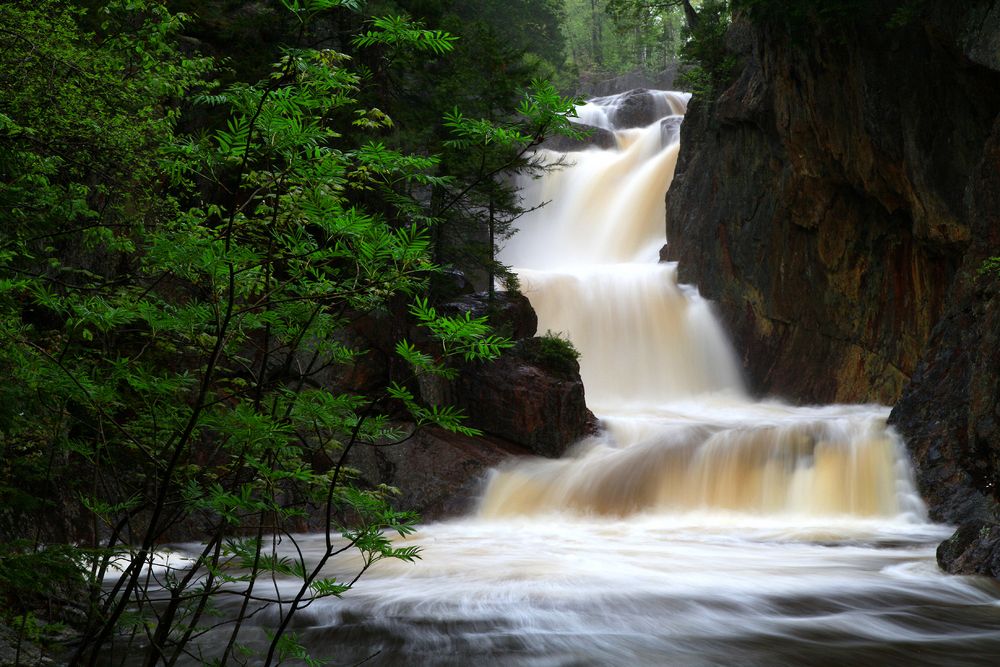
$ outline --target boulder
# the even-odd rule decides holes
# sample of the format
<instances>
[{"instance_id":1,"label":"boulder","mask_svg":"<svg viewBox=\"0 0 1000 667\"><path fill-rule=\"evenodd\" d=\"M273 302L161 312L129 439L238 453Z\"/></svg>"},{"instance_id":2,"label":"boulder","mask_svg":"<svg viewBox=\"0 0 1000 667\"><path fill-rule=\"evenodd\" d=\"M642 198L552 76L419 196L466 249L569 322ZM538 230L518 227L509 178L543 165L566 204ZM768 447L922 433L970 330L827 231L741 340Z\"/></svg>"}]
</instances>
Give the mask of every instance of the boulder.
<instances>
[{"instance_id":1,"label":"boulder","mask_svg":"<svg viewBox=\"0 0 1000 667\"><path fill-rule=\"evenodd\" d=\"M519 293L499 291L494 294L493 304L489 302L489 298L487 292L479 292L463 296L444 303L438 309L442 314L451 315L470 313L472 317L488 316L493 328L504 335L514 339L519 339L533 336L537 329L537 317L526 296Z\"/></svg>"},{"instance_id":2,"label":"boulder","mask_svg":"<svg viewBox=\"0 0 1000 667\"><path fill-rule=\"evenodd\" d=\"M1000 524L987 522L974 521L962 524L951 537L940 545L937 550L937 560L940 567L947 572L954 574L981 575L1000 578Z\"/></svg>"},{"instance_id":3,"label":"boulder","mask_svg":"<svg viewBox=\"0 0 1000 667\"><path fill-rule=\"evenodd\" d=\"M649 90L639 88L624 93L619 99L618 103L608 116L613 127L621 129L645 127L659 120L669 113L669 109L665 109L662 98Z\"/></svg>"},{"instance_id":4,"label":"boulder","mask_svg":"<svg viewBox=\"0 0 1000 667\"><path fill-rule=\"evenodd\" d=\"M400 492L393 500L393 504L400 508L417 511L424 521L444 519L465 514L473 510L490 470L511 457L529 455L528 450L493 436L473 437L452 433L436 427L421 429L411 440L403 444L389 447L361 446L351 451L349 465L359 471L361 479L372 485L386 484L397 488Z\"/></svg>"},{"instance_id":5,"label":"boulder","mask_svg":"<svg viewBox=\"0 0 1000 667\"><path fill-rule=\"evenodd\" d=\"M546 138L540 147L559 152L571 152L585 150L589 148L610 149L615 148L617 144L614 133L609 130L581 123L575 123L575 127L588 133L585 137L578 139L560 135L554 135Z\"/></svg>"},{"instance_id":6,"label":"boulder","mask_svg":"<svg viewBox=\"0 0 1000 667\"><path fill-rule=\"evenodd\" d=\"M559 458L572 443L596 430L596 419L586 406L584 388L577 363L546 359L539 354L539 338L521 340L516 347L494 362L470 364L453 384L454 403L468 414L470 424L486 433L518 444L540 456Z\"/></svg>"},{"instance_id":7,"label":"boulder","mask_svg":"<svg viewBox=\"0 0 1000 667\"><path fill-rule=\"evenodd\" d=\"M485 293L468 295L439 306L439 311L445 314L469 313L475 317L487 314L497 330L518 341L496 361L466 363L459 368L459 377L449 380L425 375L417 380L422 401L432 405L451 405L464 410L467 425L484 431L484 437L469 437L434 428L421 429L409 442L393 447L357 447L350 455L349 464L360 471L361 479L370 484L387 484L400 490L397 506L418 511L424 519L441 519L469 511L477 498L487 471L512 456L560 456L571 444L596 430L598 422L587 408L578 362L563 355L553 354L542 339L532 337L537 327L537 318L526 296L498 291L491 305Z\"/></svg>"}]
</instances>

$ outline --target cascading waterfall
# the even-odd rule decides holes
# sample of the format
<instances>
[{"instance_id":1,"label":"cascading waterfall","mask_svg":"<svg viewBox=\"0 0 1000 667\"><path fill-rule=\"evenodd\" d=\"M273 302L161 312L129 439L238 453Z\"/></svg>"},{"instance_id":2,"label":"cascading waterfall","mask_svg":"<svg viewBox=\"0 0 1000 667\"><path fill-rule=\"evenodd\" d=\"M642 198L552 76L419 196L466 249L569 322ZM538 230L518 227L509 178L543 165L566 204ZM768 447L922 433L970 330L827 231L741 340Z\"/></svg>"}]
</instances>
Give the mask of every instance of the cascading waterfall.
<instances>
[{"instance_id":1,"label":"cascading waterfall","mask_svg":"<svg viewBox=\"0 0 1000 667\"><path fill-rule=\"evenodd\" d=\"M601 419L602 433L579 443L562 460L515 460L492 474L475 516L425 527L405 541L424 550L417 564L381 561L341 600L323 599L298 612L293 630L314 655L349 664L586 666L590 665L994 665L1000 652L1000 591L994 582L942 575L936 568L933 547L951 531L928 522L897 436L886 427L887 409L880 406L793 407L774 401L755 402L746 397L734 357L710 307L693 288L676 284L676 266L656 261L663 242L664 198L677 159L679 123L688 99L683 93L652 92L653 102L665 118L641 128L615 130L625 100L620 96L596 99L580 108L581 121L616 132L617 149L541 155L566 165L522 186L527 203L551 202L518 222L521 229L503 252L538 314L540 331L562 332L578 346L589 405ZM324 575L348 580L363 566L349 551L329 565ZM324 536L305 536L297 546L307 556L325 550ZM290 594L298 584L277 580L272 587ZM252 620L265 628L275 621L273 611Z\"/></svg>"},{"instance_id":2,"label":"cascading waterfall","mask_svg":"<svg viewBox=\"0 0 1000 667\"><path fill-rule=\"evenodd\" d=\"M746 399L734 357L708 305L693 288L683 288L676 283L676 265L657 262L664 239L664 195L674 172L679 144L672 115L645 127L617 132L619 150L580 152L569 157L543 153L540 159L554 166L552 175L520 184L530 206L552 201L521 219L520 231L500 256L518 272L523 289L539 316L539 329L564 333L578 347L589 404L606 425L605 433L582 444L565 460L519 462L496 475L484 497L480 514L487 517L566 510L622 516L641 511L674 512L716 510L762 515L817 515L923 519L923 508L910 482L900 443L885 425L886 410L876 407L797 409L774 403L756 403ZM611 129L621 98L611 97L588 103L580 113L587 120ZM651 94L652 100L672 113L685 110L686 97L663 92Z\"/></svg>"}]
</instances>

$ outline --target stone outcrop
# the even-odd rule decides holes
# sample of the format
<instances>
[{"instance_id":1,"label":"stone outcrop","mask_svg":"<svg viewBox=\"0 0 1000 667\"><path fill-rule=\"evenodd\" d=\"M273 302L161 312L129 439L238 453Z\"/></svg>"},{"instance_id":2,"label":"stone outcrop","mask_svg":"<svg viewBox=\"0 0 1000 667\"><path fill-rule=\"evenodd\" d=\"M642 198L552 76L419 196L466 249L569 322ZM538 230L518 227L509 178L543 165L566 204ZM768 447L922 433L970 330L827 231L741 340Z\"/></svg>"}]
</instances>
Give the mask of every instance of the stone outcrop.
<instances>
[{"instance_id":1,"label":"stone outcrop","mask_svg":"<svg viewBox=\"0 0 1000 667\"><path fill-rule=\"evenodd\" d=\"M485 293L468 294L449 301L438 308L445 315L456 315L468 312L473 318L487 316L493 328L507 337L517 340L533 337L537 330L537 317L527 297L518 293L496 292L492 305Z\"/></svg>"},{"instance_id":2,"label":"stone outcrop","mask_svg":"<svg viewBox=\"0 0 1000 667\"><path fill-rule=\"evenodd\" d=\"M417 511L424 521L453 517L473 510L489 471L511 457L531 455L528 450L508 441L488 436L474 438L449 432L435 427L422 430L412 439L401 445L390 447L361 447L351 453L351 465L362 472L362 477L371 483L383 483L396 487L400 493L392 499L398 507Z\"/></svg>"},{"instance_id":3,"label":"stone outcrop","mask_svg":"<svg viewBox=\"0 0 1000 667\"><path fill-rule=\"evenodd\" d=\"M460 408L467 417L465 424L485 432L483 437L470 437L434 428L422 429L407 443L391 447L356 447L348 461L368 484L385 484L399 488L397 506L418 511L425 520L451 517L471 509L489 469L514 456L535 456L558 457L573 443L597 429L596 419L586 406L583 385L576 361L554 360L539 352L540 339L534 337L538 319L525 296L497 293L491 305L484 293L466 295L441 305L439 311L450 316L468 312L474 317L489 315L492 326L518 342L499 359L491 362L474 362L463 365L453 381L430 376L419 378L421 400L431 405L450 405ZM410 338L420 343L419 332L413 331Z\"/></svg>"},{"instance_id":4,"label":"stone outcrop","mask_svg":"<svg viewBox=\"0 0 1000 667\"><path fill-rule=\"evenodd\" d=\"M934 519L962 524L957 533L938 550L938 561L949 572L1000 576L1000 386L1000 272L983 270L984 260L1000 253L1000 123L998 119L971 187L969 200L973 216L973 240L962 269L949 295L947 312L934 330L923 359L890 416L890 422L900 431L914 460L918 485Z\"/></svg>"},{"instance_id":5,"label":"stone outcrop","mask_svg":"<svg viewBox=\"0 0 1000 667\"><path fill-rule=\"evenodd\" d=\"M581 123L577 123L576 127L587 132L587 136L579 139L558 135L547 137L541 145L542 148L560 152L569 152L585 150L592 147L603 149L612 149L618 144L612 131Z\"/></svg>"},{"instance_id":6,"label":"stone outcrop","mask_svg":"<svg viewBox=\"0 0 1000 667\"><path fill-rule=\"evenodd\" d=\"M951 574L976 574L1000 578L1000 525L994 523L976 522L968 522L959 527L955 534L939 546L937 552L937 559L940 567Z\"/></svg>"},{"instance_id":7,"label":"stone outcrop","mask_svg":"<svg viewBox=\"0 0 1000 667\"><path fill-rule=\"evenodd\" d=\"M609 114L609 119L613 127L620 129L645 127L661 119L665 114L662 98L657 96L646 89L639 88L628 91L621 96L618 103Z\"/></svg>"},{"instance_id":8,"label":"stone outcrop","mask_svg":"<svg viewBox=\"0 0 1000 667\"><path fill-rule=\"evenodd\" d=\"M958 12L951 3L937 2L920 19L898 29L888 25L889 15L876 12L847 26L810 24L806 42L779 28L738 17L730 33L730 43L743 65L737 80L712 103L693 99L684 125L678 168L668 196L668 258L680 260L680 280L698 285L703 295L716 301L756 391L781 395L800 402L863 401L895 402L914 370L933 328L944 312L949 288L970 244L972 218L967 195L1000 105L1000 76L980 53L988 53L993 33L983 30L981 14L991 3L969 2Z\"/></svg>"},{"instance_id":9,"label":"stone outcrop","mask_svg":"<svg viewBox=\"0 0 1000 667\"><path fill-rule=\"evenodd\" d=\"M1000 518L1000 276L980 275L970 268L952 291L953 304L935 329L925 355L891 415L890 421L902 435L914 460L918 485L928 504L932 518L952 523Z\"/></svg>"},{"instance_id":10,"label":"stone outcrop","mask_svg":"<svg viewBox=\"0 0 1000 667\"><path fill-rule=\"evenodd\" d=\"M585 404L584 388L577 363L573 362L570 369L548 363L537 354L538 339L531 338L520 341L515 348L496 361L467 368L454 384L454 403L465 411L472 426L525 447L537 456L560 457L570 445L596 430L596 420Z\"/></svg>"}]
</instances>

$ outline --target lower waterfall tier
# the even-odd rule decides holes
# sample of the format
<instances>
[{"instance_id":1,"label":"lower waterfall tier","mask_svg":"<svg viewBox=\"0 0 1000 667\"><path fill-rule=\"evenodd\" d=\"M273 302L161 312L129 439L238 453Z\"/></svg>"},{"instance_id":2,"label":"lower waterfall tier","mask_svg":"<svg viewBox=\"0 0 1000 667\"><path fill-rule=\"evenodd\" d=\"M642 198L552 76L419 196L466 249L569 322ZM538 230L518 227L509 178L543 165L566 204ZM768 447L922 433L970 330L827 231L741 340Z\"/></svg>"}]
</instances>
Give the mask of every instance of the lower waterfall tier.
<instances>
[{"instance_id":1,"label":"lower waterfall tier","mask_svg":"<svg viewBox=\"0 0 1000 667\"><path fill-rule=\"evenodd\" d=\"M794 516L896 517L915 522L925 521L922 503L913 487L899 441L885 425L886 411L880 408L835 406L827 408L797 409L775 403L749 403L719 396L703 398L695 411L682 404L652 412L604 417L605 432L580 443L571 455L559 460L529 460L513 462L493 475L479 509L483 518L560 512L620 516L646 512L659 513L712 512Z\"/></svg>"}]
</instances>

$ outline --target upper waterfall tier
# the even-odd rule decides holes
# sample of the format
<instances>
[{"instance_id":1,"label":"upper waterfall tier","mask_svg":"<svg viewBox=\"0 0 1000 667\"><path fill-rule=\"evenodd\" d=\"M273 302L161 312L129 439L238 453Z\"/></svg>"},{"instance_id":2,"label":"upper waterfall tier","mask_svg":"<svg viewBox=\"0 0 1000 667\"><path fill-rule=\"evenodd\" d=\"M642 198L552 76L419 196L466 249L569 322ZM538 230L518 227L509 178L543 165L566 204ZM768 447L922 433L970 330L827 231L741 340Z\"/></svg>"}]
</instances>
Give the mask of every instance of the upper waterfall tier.
<instances>
[{"instance_id":1,"label":"upper waterfall tier","mask_svg":"<svg viewBox=\"0 0 1000 667\"><path fill-rule=\"evenodd\" d=\"M518 221L519 232L506 245L501 254L502 261L519 268L546 269L604 263L655 262L664 243L665 192L673 176L679 148L676 137L666 132L658 121L644 128L616 131L617 150L590 150L566 154L544 151L538 156L551 167L542 178L522 177L518 184L525 204L545 206L524 216Z\"/></svg>"},{"instance_id":2,"label":"upper waterfall tier","mask_svg":"<svg viewBox=\"0 0 1000 667\"><path fill-rule=\"evenodd\" d=\"M577 108L578 119L580 123L610 130L649 125L656 120L673 115L685 115L690 94L681 92L641 89L594 99Z\"/></svg>"},{"instance_id":3,"label":"upper waterfall tier","mask_svg":"<svg viewBox=\"0 0 1000 667\"><path fill-rule=\"evenodd\" d=\"M656 116L644 127L615 130L616 150L588 150L564 154L544 150L539 157L551 167L541 178L524 178L518 183L527 206L542 206L519 219L519 231L504 247L499 257L519 274L522 289L539 315L539 331L550 330L568 336L581 353L581 369L591 407L601 413L643 405L647 406L709 392L742 392L742 383L735 359L709 305L693 289L678 286L674 265L657 263L664 241L665 193L673 175L678 153L680 116L686 106L687 94L643 90L642 96L654 111L669 114L662 118ZM622 95L599 99L580 108L581 117L588 118L600 108L609 124L631 97Z\"/></svg>"}]
</instances>

